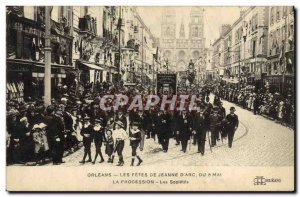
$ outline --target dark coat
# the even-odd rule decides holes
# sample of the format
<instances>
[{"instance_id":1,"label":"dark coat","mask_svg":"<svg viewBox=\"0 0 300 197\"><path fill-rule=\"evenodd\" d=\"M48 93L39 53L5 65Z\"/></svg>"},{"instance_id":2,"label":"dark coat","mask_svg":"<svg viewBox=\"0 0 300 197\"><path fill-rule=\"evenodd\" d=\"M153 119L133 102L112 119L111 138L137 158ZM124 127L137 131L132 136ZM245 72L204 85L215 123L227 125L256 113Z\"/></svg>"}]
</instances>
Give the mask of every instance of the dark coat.
<instances>
[{"instance_id":1,"label":"dark coat","mask_svg":"<svg viewBox=\"0 0 300 197\"><path fill-rule=\"evenodd\" d=\"M105 153L108 155L112 155L113 154L114 146L114 141L112 137L107 137L107 141L105 149Z\"/></svg>"},{"instance_id":2,"label":"dark coat","mask_svg":"<svg viewBox=\"0 0 300 197\"><path fill-rule=\"evenodd\" d=\"M150 111L147 113L146 120L146 126L147 130L156 130L157 126L158 126L157 123L158 125L157 112L155 111Z\"/></svg>"},{"instance_id":3,"label":"dark coat","mask_svg":"<svg viewBox=\"0 0 300 197\"><path fill-rule=\"evenodd\" d=\"M85 128L83 126L80 133L83 137L83 143L91 143L93 139L93 127L94 126L90 125L89 126ZM89 136L84 136L87 135Z\"/></svg>"},{"instance_id":4,"label":"dark coat","mask_svg":"<svg viewBox=\"0 0 300 197\"><path fill-rule=\"evenodd\" d=\"M168 113L162 113L164 114L159 114L158 117L158 134L162 136L163 137L167 137L165 138L170 137L168 138L172 137L171 126L170 128L171 122L171 115Z\"/></svg>"},{"instance_id":5,"label":"dark coat","mask_svg":"<svg viewBox=\"0 0 300 197\"><path fill-rule=\"evenodd\" d=\"M92 133L92 138L93 138L95 143L101 142L105 142L106 141L105 132L105 128L103 127L101 127L99 131L96 131L93 126Z\"/></svg>"},{"instance_id":6,"label":"dark coat","mask_svg":"<svg viewBox=\"0 0 300 197\"><path fill-rule=\"evenodd\" d=\"M120 116L122 117L116 116L115 118L115 122L120 121L122 122L124 126L123 129L126 130L127 128L127 120L125 115ZM115 124L113 128L115 131Z\"/></svg>"},{"instance_id":7,"label":"dark coat","mask_svg":"<svg viewBox=\"0 0 300 197\"><path fill-rule=\"evenodd\" d=\"M238 116L235 114L234 115L228 114L226 117L226 121L227 125L226 127L227 131L234 131L236 126L237 128L239 124Z\"/></svg>"},{"instance_id":8,"label":"dark coat","mask_svg":"<svg viewBox=\"0 0 300 197\"><path fill-rule=\"evenodd\" d=\"M61 141L64 139L64 124L61 118L55 115L50 115L45 117L45 124L47 125L46 130L49 141L49 143L51 143L55 141L58 137Z\"/></svg>"},{"instance_id":9,"label":"dark coat","mask_svg":"<svg viewBox=\"0 0 300 197\"><path fill-rule=\"evenodd\" d=\"M140 116L138 113L134 113L131 117L132 119L130 121L130 127L131 127L133 122L135 122L139 123L138 128L141 130L146 130L147 128L147 117L145 113Z\"/></svg>"},{"instance_id":10,"label":"dark coat","mask_svg":"<svg viewBox=\"0 0 300 197\"><path fill-rule=\"evenodd\" d=\"M178 125L179 135L181 140L186 140L190 139L191 134L192 120L190 115L186 114L185 118L184 116L183 118L183 114L181 114L178 119Z\"/></svg>"},{"instance_id":11,"label":"dark coat","mask_svg":"<svg viewBox=\"0 0 300 197\"><path fill-rule=\"evenodd\" d=\"M203 116L201 118L200 113L196 113L193 119L192 126L192 130L195 130L196 132L195 136L197 139L204 140L206 139L206 132L207 128L205 124L205 120Z\"/></svg>"},{"instance_id":12,"label":"dark coat","mask_svg":"<svg viewBox=\"0 0 300 197\"><path fill-rule=\"evenodd\" d=\"M129 135L131 137L135 138L134 140L130 139L130 146L132 146L136 147L140 144L142 136L140 131L135 133L130 132Z\"/></svg>"}]
</instances>

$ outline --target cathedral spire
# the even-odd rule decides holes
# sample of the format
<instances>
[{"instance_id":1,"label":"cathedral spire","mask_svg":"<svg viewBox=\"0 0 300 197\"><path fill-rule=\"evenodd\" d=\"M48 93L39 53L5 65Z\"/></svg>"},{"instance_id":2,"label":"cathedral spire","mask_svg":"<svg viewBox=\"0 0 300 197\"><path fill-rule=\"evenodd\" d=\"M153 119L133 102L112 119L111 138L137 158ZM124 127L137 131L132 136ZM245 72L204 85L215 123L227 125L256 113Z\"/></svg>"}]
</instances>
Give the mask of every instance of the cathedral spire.
<instances>
[{"instance_id":1,"label":"cathedral spire","mask_svg":"<svg viewBox=\"0 0 300 197\"><path fill-rule=\"evenodd\" d=\"M183 21L183 19L182 17L181 23L179 35L180 38L185 38L185 33Z\"/></svg>"}]
</instances>

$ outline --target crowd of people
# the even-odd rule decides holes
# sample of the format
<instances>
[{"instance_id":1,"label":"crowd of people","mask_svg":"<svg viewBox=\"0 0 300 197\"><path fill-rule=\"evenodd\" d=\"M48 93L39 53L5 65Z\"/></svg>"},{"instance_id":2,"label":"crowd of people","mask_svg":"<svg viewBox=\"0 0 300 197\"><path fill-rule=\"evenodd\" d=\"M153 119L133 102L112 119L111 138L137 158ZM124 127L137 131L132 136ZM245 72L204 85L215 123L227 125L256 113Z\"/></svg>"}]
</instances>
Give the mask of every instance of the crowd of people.
<instances>
[{"instance_id":1,"label":"crowd of people","mask_svg":"<svg viewBox=\"0 0 300 197\"><path fill-rule=\"evenodd\" d=\"M143 161L139 154L147 140L153 140L161 145L161 150L167 154L170 139L174 139L177 146L181 145L181 151L185 154L189 142L198 146L198 153L204 156L206 142L212 147L216 146L217 142L228 138L228 147L232 147L233 138L238 125L238 117L234 114L235 110L233 106L227 116L221 101L211 104L209 98L210 91L204 87L197 96L197 105L201 108L191 111L186 109L181 111L161 110L154 105L147 111L142 111L135 108L128 111L125 105L117 110L102 110L99 106L99 99L105 95L125 94L129 96L140 95L145 98L150 92L141 87L125 88L118 88L98 83L94 86L89 84L80 92L77 87L61 86L50 106L44 107L42 100L28 98L26 102L8 101L7 106L7 164L19 163L23 164L42 165L48 161L52 161L55 166L64 163L63 156L66 152L72 153L83 145L84 149L83 159L78 162L83 164L87 162L96 163L99 155L100 162L114 163L114 157L118 157L118 166L124 165L123 150L126 145L125 141L129 139L132 152L131 166L136 165L140 165ZM95 147L95 155L92 155L91 147ZM115 100L108 99L108 103Z\"/></svg>"},{"instance_id":2,"label":"crowd of people","mask_svg":"<svg viewBox=\"0 0 300 197\"><path fill-rule=\"evenodd\" d=\"M288 94L285 98L279 92L270 93L269 91L261 92L255 92L253 88L242 88L240 91L236 88L224 85L225 86L218 86L220 85L214 87L214 92L216 96L216 99L220 98L236 104L243 107L245 109L251 110L255 114L266 116L274 120L278 121L287 126L294 127L295 113L295 107L292 95Z\"/></svg>"}]
</instances>

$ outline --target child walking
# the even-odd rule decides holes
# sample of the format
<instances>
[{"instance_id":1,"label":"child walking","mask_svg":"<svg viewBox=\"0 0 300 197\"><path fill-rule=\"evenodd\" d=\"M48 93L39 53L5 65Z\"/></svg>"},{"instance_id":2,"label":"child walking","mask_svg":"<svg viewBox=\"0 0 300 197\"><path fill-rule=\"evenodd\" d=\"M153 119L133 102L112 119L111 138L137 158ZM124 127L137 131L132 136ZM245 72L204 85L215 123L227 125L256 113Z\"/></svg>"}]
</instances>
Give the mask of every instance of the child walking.
<instances>
[{"instance_id":1,"label":"child walking","mask_svg":"<svg viewBox=\"0 0 300 197\"><path fill-rule=\"evenodd\" d=\"M138 128L139 124L138 122L133 122L132 124L132 128L130 130L130 145L132 148L132 158L131 165L129 166L134 166L134 162L136 157L138 160L137 166L139 166L143 161L137 154L137 149L140 144L142 136L141 133L140 129Z\"/></svg>"},{"instance_id":2,"label":"child walking","mask_svg":"<svg viewBox=\"0 0 300 197\"><path fill-rule=\"evenodd\" d=\"M105 152L108 156L109 157L107 162L109 163L113 163L112 155L114 150L114 140L112 136L112 132L111 130L107 130L106 135L107 133L106 139L106 143Z\"/></svg>"},{"instance_id":3,"label":"child walking","mask_svg":"<svg viewBox=\"0 0 300 197\"><path fill-rule=\"evenodd\" d=\"M122 121L117 121L115 125L115 130L113 132L113 137L115 141L115 147L113 153L112 160L113 162L114 157L114 153L117 152L119 158L119 162L118 162L117 166L123 166L124 164L123 156L122 154L124 147L124 142L128 137L126 131L122 128L124 128L124 125Z\"/></svg>"}]
</instances>

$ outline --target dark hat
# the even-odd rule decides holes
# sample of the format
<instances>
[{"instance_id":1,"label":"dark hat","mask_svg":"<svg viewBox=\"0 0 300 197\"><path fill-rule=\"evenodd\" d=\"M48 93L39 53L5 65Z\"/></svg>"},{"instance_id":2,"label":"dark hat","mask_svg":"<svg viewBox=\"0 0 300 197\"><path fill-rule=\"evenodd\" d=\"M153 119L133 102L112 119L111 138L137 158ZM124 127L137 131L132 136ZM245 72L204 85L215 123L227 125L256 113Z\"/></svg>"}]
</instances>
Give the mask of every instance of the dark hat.
<instances>
[{"instance_id":1,"label":"dark hat","mask_svg":"<svg viewBox=\"0 0 300 197\"><path fill-rule=\"evenodd\" d=\"M49 114L52 113L55 109L55 107L53 105L49 105L46 110L48 114L49 112Z\"/></svg>"},{"instance_id":2,"label":"dark hat","mask_svg":"<svg viewBox=\"0 0 300 197\"><path fill-rule=\"evenodd\" d=\"M230 107L230 111L236 111L235 107Z\"/></svg>"},{"instance_id":3,"label":"dark hat","mask_svg":"<svg viewBox=\"0 0 300 197\"><path fill-rule=\"evenodd\" d=\"M94 122L101 123L103 122L103 118L99 118L94 120L96 121Z\"/></svg>"},{"instance_id":4,"label":"dark hat","mask_svg":"<svg viewBox=\"0 0 300 197\"><path fill-rule=\"evenodd\" d=\"M139 122L134 121L132 124L132 126L139 126L140 125Z\"/></svg>"}]
</instances>

